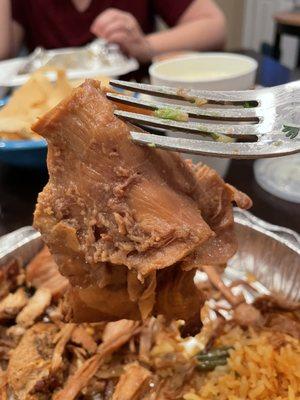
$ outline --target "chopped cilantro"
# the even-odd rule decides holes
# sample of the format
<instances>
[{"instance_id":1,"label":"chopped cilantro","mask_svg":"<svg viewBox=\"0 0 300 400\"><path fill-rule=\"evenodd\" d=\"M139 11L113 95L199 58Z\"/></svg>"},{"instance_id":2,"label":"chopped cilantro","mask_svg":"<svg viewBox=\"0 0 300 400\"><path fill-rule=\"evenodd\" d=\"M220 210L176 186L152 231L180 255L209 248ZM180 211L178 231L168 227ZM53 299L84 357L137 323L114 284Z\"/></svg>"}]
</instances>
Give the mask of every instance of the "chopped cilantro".
<instances>
[{"instance_id":1,"label":"chopped cilantro","mask_svg":"<svg viewBox=\"0 0 300 400\"><path fill-rule=\"evenodd\" d=\"M300 127L284 125L283 126L282 132L287 134L285 135L287 138L294 139L298 136L300 129Z\"/></svg>"}]
</instances>

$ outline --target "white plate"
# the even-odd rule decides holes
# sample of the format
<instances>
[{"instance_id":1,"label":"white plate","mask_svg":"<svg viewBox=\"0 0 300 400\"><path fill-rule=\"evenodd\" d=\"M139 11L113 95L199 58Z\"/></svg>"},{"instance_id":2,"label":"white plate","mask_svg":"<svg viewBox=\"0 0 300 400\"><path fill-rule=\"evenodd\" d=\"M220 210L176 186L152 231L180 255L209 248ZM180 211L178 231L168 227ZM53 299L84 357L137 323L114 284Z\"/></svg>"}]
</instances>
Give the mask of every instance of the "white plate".
<instances>
[{"instance_id":1,"label":"white plate","mask_svg":"<svg viewBox=\"0 0 300 400\"><path fill-rule=\"evenodd\" d=\"M258 160L254 164L254 170L255 178L259 185L266 191L284 200L300 204L300 154L297 154L289 156Z\"/></svg>"},{"instance_id":2,"label":"white plate","mask_svg":"<svg viewBox=\"0 0 300 400\"><path fill-rule=\"evenodd\" d=\"M67 77L70 79L75 79L90 78L98 76L117 77L128 73L138 69L139 64L136 59L131 58L124 62L120 65L106 66L100 66L96 68L92 69L72 70L71 69L67 70ZM7 60L0 62L0 86L7 87L15 87L23 85L29 78L31 74L17 75L18 71L26 61L28 57L21 57ZM46 74L53 82L56 78L56 74L50 72Z\"/></svg>"}]
</instances>

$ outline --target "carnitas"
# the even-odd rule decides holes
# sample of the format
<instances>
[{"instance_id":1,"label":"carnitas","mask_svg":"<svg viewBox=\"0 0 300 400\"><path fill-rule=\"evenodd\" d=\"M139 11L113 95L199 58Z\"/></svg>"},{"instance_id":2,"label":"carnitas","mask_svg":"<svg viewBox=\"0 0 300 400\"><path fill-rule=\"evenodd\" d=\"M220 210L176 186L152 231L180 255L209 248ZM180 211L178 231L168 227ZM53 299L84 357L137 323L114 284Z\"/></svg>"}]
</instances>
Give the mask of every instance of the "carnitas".
<instances>
[{"instance_id":1,"label":"carnitas","mask_svg":"<svg viewBox=\"0 0 300 400\"><path fill-rule=\"evenodd\" d=\"M38 121L32 129L48 140L48 158L49 182L39 196L34 218L35 227L40 230L63 275L69 279L71 287L66 296L67 302L65 309L69 319L77 322L128 319L144 319L150 315L164 314L168 319L184 319L189 327L200 325L199 312L205 298L194 285L195 270L203 264L218 265L224 264L235 253L237 245L234 230L232 202L243 208L251 207L251 200L223 181L214 170L202 164L195 166L174 153L136 145L130 139L130 126L113 115L115 105L107 100L98 82L89 80L73 91L71 95Z\"/></svg>"}]
</instances>

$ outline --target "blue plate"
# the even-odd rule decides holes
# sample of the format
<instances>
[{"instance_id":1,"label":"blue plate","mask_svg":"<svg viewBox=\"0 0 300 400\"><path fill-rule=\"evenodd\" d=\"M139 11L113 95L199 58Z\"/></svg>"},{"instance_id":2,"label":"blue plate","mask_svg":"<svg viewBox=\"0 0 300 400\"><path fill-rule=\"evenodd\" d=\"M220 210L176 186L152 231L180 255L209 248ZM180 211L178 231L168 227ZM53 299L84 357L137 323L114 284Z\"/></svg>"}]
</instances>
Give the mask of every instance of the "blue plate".
<instances>
[{"instance_id":1,"label":"blue plate","mask_svg":"<svg viewBox=\"0 0 300 400\"><path fill-rule=\"evenodd\" d=\"M41 168L46 167L47 144L45 140L19 140L21 141L13 140L0 140L0 161L7 164L15 166L24 167L28 167Z\"/></svg>"},{"instance_id":2,"label":"blue plate","mask_svg":"<svg viewBox=\"0 0 300 400\"><path fill-rule=\"evenodd\" d=\"M13 165L11 166L42 168L46 167L47 144L44 139L38 140L4 140L0 139L0 161L6 164ZM9 96L0 99L0 108L6 104L9 100Z\"/></svg>"}]
</instances>

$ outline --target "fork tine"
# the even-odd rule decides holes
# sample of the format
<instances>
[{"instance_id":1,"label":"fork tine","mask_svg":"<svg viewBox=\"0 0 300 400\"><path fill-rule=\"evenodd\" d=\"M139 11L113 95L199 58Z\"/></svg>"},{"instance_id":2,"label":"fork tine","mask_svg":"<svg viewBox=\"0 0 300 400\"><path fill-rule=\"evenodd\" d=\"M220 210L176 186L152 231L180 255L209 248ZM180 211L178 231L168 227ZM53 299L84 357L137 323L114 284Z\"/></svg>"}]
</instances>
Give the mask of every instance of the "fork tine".
<instances>
[{"instance_id":1,"label":"fork tine","mask_svg":"<svg viewBox=\"0 0 300 400\"><path fill-rule=\"evenodd\" d=\"M215 134L228 135L232 137L239 137L251 135L255 136L259 134L257 130L257 125L230 125L206 123L186 122L180 122L172 120L163 119L152 116L119 110L115 110L114 114L117 116L129 121L135 124L140 124L153 126L170 130L182 131L182 132L195 134L202 135L211 136L211 134Z\"/></svg>"},{"instance_id":2,"label":"fork tine","mask_svg":"<svg viewBox=\"0 0 300 400\"><path fill-rule=\"evenodd\" d=\"M187 114L191 117L202 119L217 120L224 121L259 122L259 119L262 117L260 108L244 109L238 109L240 108L232 109L213 109L211 108L207 109L199 107L185 106L160 102L149 101L142 99L138 99L130 96L119 94L111 93L107 93L107 97L111 100L116 102L138 107L154 110L170 107L173 109L177 109Z\"/></svg>"},{"instance_id":3,"label":"fork tine","mask_svg":"<svg viewBox=\"0 0 300 400\"><path fill-rule=\"evenodd\" d=\"M117 80L110 80L110 85L114 87L120 88L151 95L161 97L192 102L186 99L188 97L196 99L205 99L208 103L213 104L240 105L250 102L250 103L254 102L253 106L257 105L255 91L251 90L239 91L212 91L188 89L180 90L178 88L174 88L162 86L158 86L125 81Z\"/></svg>"},{"instance_id":4,"label":"fork tine","mask_svg":"<svg viewBox=\"0 0 300 400\"><path fill-rule=\"evenodd\" d=\"M267 158L292 154L296 153L300 151L300 140L295 147L295 143L291 141L284 141L279 147L274 140L267 143L263 142L249 143L224 143L208 141L196 140L181 138L168 137L134 131L130 132L133 142L142 145L185 153L237 159L248 159Z\"/></svg>"}]
</instances>

